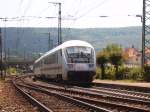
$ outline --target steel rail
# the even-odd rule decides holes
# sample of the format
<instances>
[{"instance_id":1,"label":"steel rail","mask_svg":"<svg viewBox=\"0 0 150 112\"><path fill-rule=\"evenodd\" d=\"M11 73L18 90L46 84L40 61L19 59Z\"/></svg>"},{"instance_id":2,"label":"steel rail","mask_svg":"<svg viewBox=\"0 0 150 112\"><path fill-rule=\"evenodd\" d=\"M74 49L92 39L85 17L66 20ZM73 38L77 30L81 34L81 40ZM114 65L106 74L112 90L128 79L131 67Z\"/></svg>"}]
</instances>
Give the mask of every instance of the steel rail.
<instances>
[{"instance_id":1,"label":"steel rail","mask_svg":"<svg viewBox=\"0 0 150 112\"><path fill-rule=\"evenodd\" d=\"M113 107L122 108L134 111L146 112L150 112L149 110L144 109L137 107L130 106L118 104L110 102L101 101L99 100L95 100L87 98L75 96L71 95L73 96L69 95L67 95L62 93L61 95L64 95L66 98L66 96L71 98L75 98L74 99L82 101L86 103L90 103L90 105L92 101L92 104L98 107L98 105L103 105L107 106L105 105ZM32 85L32 88L30 84L28 87L32 89L37 90L39 91L39 90L38 86L34 87ZM42 89L40 91L46 93L47 94L49 94L49 91L45 89L40 88ZM24 85L19 85L22 86L27 87ZM57 92L53 92L51 93L55 93Z\"/></svg>"},{"instance_id":2,"label":"steel rail","mask_svg":"<svg viewBox=\"0 0 150 112\"><path fill-rule=\"evenodd\" d=\"M150 93L139 92L133 91L124 90L118 89L109 88L99 87L92 87L95 89L100 89L108 91L119 92L123 93L136 95L141 96L145 96L150 98Z\"/></svg>"},{"instance_id":3,"label":"steel rail","mask_svg":"<svg viewBox=\"0 0 150 112\"><path fill-rule=\"evenodd\" d=\"M48 95L50 95L51 94L61 98L67 99L66 100L78 105L81 106L88 108L90 110L92 110L98 112L112 112L110 110L96 106L83 101L78 100L68 96L61 94L60 94L56 92L49 91L45 89L39 87L35 87L27 85L18 84L18 86L20 86L30 89L44 93Z\"/></svg>"},{"instance_id":4,"label":"steel rail","mask_svg":"<svg viewBox=\"0 0 150 112\"><path fill-rule=\"evenodd\" d=\"M52 110L48 108L44 105L31 96L27 93L23 91L23 90L19 88L17 84L16 85L15 81L12 81L13 84L16 89L17 90L29 101L32 105L37 106L40 111L43 112L54 112Z\"/></svg>"},{"instance_id":5,"label":"steel rail","mask_svg":"<svg viewBox=\"0 0 150 112\"><path fill-rule=\"evenodd\" d=\"M122 89L127 90L128 90L140 92L150 93L150 88L146 87L141 87L132 85L128 85L116 84L102 83L92 83L93 86L100 87L113 88L120 89L124 90Z\"/></svg>"},{"instance_id":6,"label":"steel rail","mask_svg":"<svg viewBox=\"0 0 150 112\"><path fill-rule=\"evenodd\" d=\"M82 92L85 94L85 93L90 96L91 94L95 94L94 95L103 97L112 98L114 101L116 98L116 101L120 99L121 102L121 100L125 101L129 101L130 103L132 102L137 103L141 103L139 104L143 103L148 105L149 103L150 105L150 101L146 101L137 99L129 99L132 97L128 98L120 98L115 96L111 96L111 94L107 95L106 93L105 96L103 92L103 94L96 94L93 92L87 93L86 91ZM40 89L46 88L43 90L46 91L50 92L47 90L46 89L52 89L57 91L53 93L57 93L58 94L57 90L62 92L65 92L66 90L71 93L71 92L79 94L77 93L81 93L80 92L76 90L72 90L67 88L68 89L62 88L61 87L61 91L60 88L54 87L43 86L38 84L23 82L27 84L28 84L28 85L33 87L33 86L39 89L39 85L41 87ZM149 110L147 110L143 108L143 109L139 107L135 107L128 105L130 106L122 105L121 105L116 104L116 106L118 105L118 107L122 107L122 108L126 106L126 108L130 108L130 110L134 110L146 112L146 111L149 112ZM98 101L96 101L92 99L93 100L87 99L85 97L85 101L84 98L77 98L77 97L75 98L75 95L74 98L76 99L84 101L84 103L87 103L87 101L91 102L93 101L93 102L97 103L96 102L98 103ZM108 102L100 102L103 103L109 103L109 105L114 105L115 107L115 104ZM67 95L60 93L66 97Z\"/></svg>"},{"instance_id":7,"label":"steel rail","mask_svg":"<svg viewBox=\"0 0 150 112\"><path fill-rule=\"evenodd\" d=\"M150 110L148 110L140 108L129 106L119 104L115 103L102 101L98 100L95 99L95 100L87 98L76 96L74 96L72 97L81 101L84 101L89 103L89 102L98 106L99 105L105 105L106 106L107 105L108 106L120 108L123 108L123 110L127 110L139 112L150 112Z\"/></svg>"},{"instance_id":8,"label":"steel rail","mask_svg":"<svg viewBox=\"0 0 150 112\"><path fill-rule=\"evenodd\" d=\"M59 91L66 92L70 92L78 94L81 94L79 93L84 94L90 96L95 95L97 97L103 97L104 98L105 97L110 98L117 101L119 100L122 101L126 101L130 102L139 103L143 104L150 105L150 101L138 99L135 99L135 96L133 100L131 96L129 99L128 96L124 97L126 96L122 97L122 95L114 95L110 93L111 94L104 94L104 92L102 93L98 93L85 91L79 92L81 91L67 89L63 88L59 88L47 86L45 86L38 84L32 84L34 83L30 84L26 82L23 82L26 84L30 86L41 87L47 89L53 89L54 91L54 89Z\"/></svg>"},{"instance_id":9,"label":"steel rail","mask_svg":"<svg viewBox=\"0 0 150 112\"><path fill-rule=\"evenodd\" d=\"M150 94L146 93L136 92L124 90L113 89L109 88L105 88L99 87L101 88L98 87L94 88L90 88L76 87L78 90L78 88L83 90L90 91L103 94L112 95L119 97L126 97L132 99L138 100L141 101L146 102L146 101L150 103Z\"/></svg>"}]
</instances>

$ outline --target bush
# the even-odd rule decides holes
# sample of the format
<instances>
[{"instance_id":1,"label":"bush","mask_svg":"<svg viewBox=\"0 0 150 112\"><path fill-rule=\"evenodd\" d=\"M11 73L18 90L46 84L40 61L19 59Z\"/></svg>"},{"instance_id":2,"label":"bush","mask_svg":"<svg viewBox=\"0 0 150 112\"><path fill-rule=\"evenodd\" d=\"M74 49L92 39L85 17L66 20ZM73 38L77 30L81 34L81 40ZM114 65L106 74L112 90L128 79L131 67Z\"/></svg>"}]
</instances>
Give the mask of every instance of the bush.
<instances>
[{"instance_id":1,"label":"bush","mask_svg":"<svg viewBox=\"0 0 150 112\"><path fill-rule=\"evenodd\" d=\"M17 72L16 68L9 68L6 70L8 74L16 74Z\"/></svg>"},{"instance_id":2,"label":"bush","mask_svg":"<svg viewBox=\"0 0 150 112\"><path fill-rule=\"evenodd\" d=\"M119 79L128 79L129 68L122 66L120 66L119 69L118 73Z\"/></svg>"},{"instance_id":3,"label":"bush","mask_svg":"<svg viewBox=\"0 0 150 112\"><path fill-rule=\"evenodd\" d=\"M115 69L112 65L111 67L106 67L105 70L105 74L104 79L111 79L111 80L115 79ZM96 79L101 79L101 68L99 67L97 67L96 72Z\"/></svg>"},{"instance_id":4,"label":"bush","mask_svg":"<svg viewBox=\"0 0 150 112\"><path fill-rule=\"evenodd\" d=\"M129 79L136 80L143 80L143 76L142 69L138 67L134 67L136 68L131 68L129 72Z\"/></svg>"},{"instance_id":5,"label":"bush","mask_svg":"<svg viewBox=\"0 0 150 112\"><path fill-rule=\"evenodd\" d=\"M96 70L96 79L101 79L101 71L100 67L97 67Z\"/></svg>"},{"instance_id":6,"label":"bush","mask_svg":"<svg viewBox=\"0 0 150 112\"><path fill-rule=\"evenodd\" d=\"M120 66L119 69L118 73L119 79L123 79L136 80L143 80L143 76L142 69L139 67L135 67L131 68Z\"/></svg>"},{"instance_id":7,"label":"bush","mask_svg":"<svg viewBox=\"0 0 150 112\"><path fill-rule=\"evenodd\" d=\"M146 81L150 81L150 66L145 66L144 69L144 80Z\"/></svg>"},{"instance_id":8,"label":"bush","mask_svg":"<svg viewBox=\"0 0 150 112\"><path fill-rule=\"evenodd\" d=\"M120 66L118 72L119 79L123 80L124 79L135 80L140 81L138 80L143 80L145 79L146 81L150 81L150 72L145 72L145 73L144 75L140 67L129 68L122 66ZM108 66L110 67L105 67L105 74L104 79L116 80L115 79L115 70L114 66ZM101 70L98 66L96 72L96 77L97 79L101 79Z\"/></svg>"},{"instance_id":9,"label":"bush","mask_svg":"<svg viewBox=\"0 0 150 112\"><path fill-rule=\"evenodd\" d=\"M105 77L103 78L108 79L114 80L115 78L115 69L112 65L111 67L106 67L105 72L106 70Z\"/></svg>"}]
</instances>

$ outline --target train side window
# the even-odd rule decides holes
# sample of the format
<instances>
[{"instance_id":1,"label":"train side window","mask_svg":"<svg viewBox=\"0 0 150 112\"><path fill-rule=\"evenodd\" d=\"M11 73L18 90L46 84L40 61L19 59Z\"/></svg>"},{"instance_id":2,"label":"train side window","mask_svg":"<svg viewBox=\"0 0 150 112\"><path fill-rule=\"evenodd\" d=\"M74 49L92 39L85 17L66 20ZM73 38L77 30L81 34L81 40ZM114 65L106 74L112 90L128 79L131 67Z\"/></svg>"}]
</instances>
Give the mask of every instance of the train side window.
<instances>
[{"instance_id":1,"label":"train side window","mask_svg":"<svg viewBox=\"0 0 150 112\"><path fill-rule=\"evenodd\" d=\"M53 63L57 63L57 59L58 53L56 52L53 56Z\"/></svg>"},{"instance_id":2,"label":"train side window","mask_svg":"<svg viewBox=\"0 0 150 112\"><path fill-rule=\"evenodd\" d=\"M51 57L47 56L49 57L45 57L44 60L44 64L49 64L50 63L50 59L49 58Z\"/></svg>"},{"instance_id":3,"label":"train side window","mask_svg":"<svg viewBox=\"0 0 150 112\"><path fill-rule=\"evenodd\" d=\"M60 54L62 57L62 50L60 50Z\"/></svg>"},{"instance_id":4,"label":"train side window","mask_svg":"<svg viewBox=\"0 0 150 112\"><path fill-rule=\"evenodd\" d=\"M36 67L39 67L39 62L37 62L36 65Z\"/></svg>"},{"instance_id":5,"label":"train side window","mask_svg":"<svg viewBox=\"0 0 150 112\"><path fill-rule=\"evenodd\" d=\"M48 56L47 59L47 64L50 64L51 63L50 56Z\"/></svg>"},{"instance_id":6,"label":"train side window","mask_svg":"<svg viewBox=\"0 0 150 112\"><path fill-rule=\"evenodd\" d=\"M45 65L46 63L46 58L43 59L44 63Z\"/></svg>"}]
</instances>

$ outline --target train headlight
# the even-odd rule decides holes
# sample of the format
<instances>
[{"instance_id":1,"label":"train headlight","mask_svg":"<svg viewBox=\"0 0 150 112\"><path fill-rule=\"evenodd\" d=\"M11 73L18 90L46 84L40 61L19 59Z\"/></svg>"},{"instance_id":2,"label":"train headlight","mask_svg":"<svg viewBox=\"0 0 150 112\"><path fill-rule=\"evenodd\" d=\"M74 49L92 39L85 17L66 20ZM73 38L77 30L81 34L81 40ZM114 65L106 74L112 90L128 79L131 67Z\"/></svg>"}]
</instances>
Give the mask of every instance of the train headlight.
<instances>
[{"instance_id":1,"label":"train headlight","mask_svg":"<svg viewBox=\"0 0 150 112\"><path fill-rule=\"evenodd\" d=\"M94 67L94 64L89 64L90 69L91 68Z\"/></svg>"}]
</instances>

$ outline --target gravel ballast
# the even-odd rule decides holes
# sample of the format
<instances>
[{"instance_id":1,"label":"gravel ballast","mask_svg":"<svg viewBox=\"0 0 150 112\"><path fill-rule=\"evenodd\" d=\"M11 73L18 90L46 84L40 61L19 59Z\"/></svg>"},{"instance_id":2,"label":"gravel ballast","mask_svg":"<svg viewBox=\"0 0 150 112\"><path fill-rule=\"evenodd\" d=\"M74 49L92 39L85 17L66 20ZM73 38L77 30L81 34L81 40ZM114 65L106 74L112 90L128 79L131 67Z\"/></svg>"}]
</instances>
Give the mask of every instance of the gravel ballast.
<instances>
[{"instance_id":1,"label":"gravel ballast","mask_svg":"<svg viewBox=\"0 0 150 112\"><path fill-rule=\"evenodd\" d=\"M8 81L4 81L0 80L0 112L38 112L36 107L34 107L24 98L23 97L20 93L16 91L12 84L13 83L11 83Z\"/></svg>"}]
</instances>

